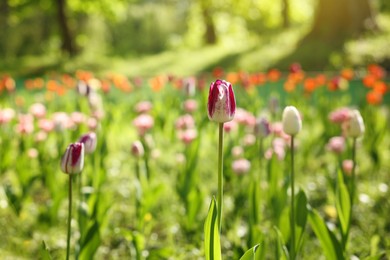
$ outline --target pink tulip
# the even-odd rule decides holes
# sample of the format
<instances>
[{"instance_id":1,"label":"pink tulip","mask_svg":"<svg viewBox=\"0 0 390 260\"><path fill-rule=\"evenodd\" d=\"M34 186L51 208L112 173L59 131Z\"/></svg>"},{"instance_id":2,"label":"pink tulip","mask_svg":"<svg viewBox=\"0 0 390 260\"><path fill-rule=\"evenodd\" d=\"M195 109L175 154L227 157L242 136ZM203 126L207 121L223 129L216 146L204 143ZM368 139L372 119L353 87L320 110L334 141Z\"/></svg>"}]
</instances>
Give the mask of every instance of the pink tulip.
<instances>
[{"instance_id":1,"label":"pink tulip","mask_svg":"<svg viewBox=\"0 0 390 260\"><path fill-rule=\"evenodd\" d=\"M187 145L189 144L197 138L197 133L196 129L187 129L185 130L180 132L179 135L179 139L184 143Z\"/></svg>"},{"instance_id":2,"label":"pink tulip","mask_svg":"<svg viewBox=\"0 0 390 260\"><path fill-rule=\"evenodd\" d=\"M153 117L147 114L141 114L134 119L133 123L136 128L137 128L138 132L140 135L144 135L148 130L152 128L154 124L154 120Z\"/></svg>"},{"instance_id":3,"label":"pink tulip","mask_svg":"<svg viewBox=\"0 0 390 260\"><path fill-rule=\"evenodd\" d=\"M85 120L86 116L83 113L79 112L75 111L77 112L72 112L70 115L70 119L75 125L79 125L85 122Z\"/></svg>"},{"instance_id":4,"label":"pink tulip","mask_svg":"<svg viewBox=\"0 0 390 260\"><path fill-rule=\"evenodd\" d=\"M340 124L345 122L349 120L350 116L350 109L348 108L339 108L339 109L332 111L329 115L329 120L334 123Z\"/></svg>"},{"instance_id":5,"label":"pink tulip","mask_svg":"<svg viewBox=\"0 0 390 260\"><path fill-rule=\"evenodd\" d=\"M208 116L211 121L214 121L219 123L223 123L231 121L234 117L236 108L235 98L232 86L230 83L223 80L218 79L210 85L208 101Z\"/></svg>"},{"instance_id":6,"label":"pink tulip","mask_svg":"<svg viewBox=\"0 0 390 260\"><path fill-rule=\"evenodd\" d=\"M54 130L55 125L53 121L49 119L43 118L38 121L38 128L43 131L47 133L48 133Z\"/></svg>"},{"instance_id":7,"label":"pink tulip","mask_svg":"<svg viewBox=\"0 0 390 260\"><path fill-rule=\"evenodd\" d=\"M145 113L147 113L151 111L153 107L152 103L149 101L142 101L138 103L137 103L135 107L136 112L140 114Z\"/></svg>"},{"instance_id":8,"label":"pink tulip","mask_svg":"<svg viewBox=\"0 0 390 260\"><path fill-rule=\"evenodd\" d=\"M192 113L196 111L198 107L197 101L192 99L190 99L186 100L183 104L183 108L186 113Z\"/></svg>"},{"instance_id":9,"label":"pink tulip","mask_svg":"<svg viewBox=\"0 0 390 260\"><path fill-rule=\"evenodd\" d=\"M345 141L344 137L338 136L337 136L330 138L330 139L327 145L327 149L337 154L341 154L345 149Z\"/></svg>"},{"instance_id":10,"label":"pink tulip","mask_svg":"<svg viewBox=\"0 0 390 260\"><path fill-rule=\"evenodd\" d=\"M241 175L246 173L250 170L251 166L251 164L247 159L241 158L243 159L238 159L234 161L233 161L232 165L232 169L236 174Z\"/></svg>"},{"instance_id":11,"label":"pink tulip","mask_svg":"<svg viewBox=\"0 0 390 260\"><path fill-rule=\"evenodd\" d=\"M68 146L63 156L62 155L61 165L61 169L64 173L69 174L76 174L81 172L84 166L84 143L80 143L76 142L78 143L73 143Z\"/></svg>"},{"instance_id":12,"label":"pink tulip","mask_svg":"<svg viewBox=\"0 0 390 260\"><path fill-rule=\"evenodd\" d=\"M351 175L353 168L353 161L351 160L344 160L342 163L342 167L345 174L347 175Z\"/></svg>"},{"instance_id":13,"label":"pink tulip","mask_svg":"<svg viewBox=\"0 0 390 260\"><path fill-rule=\"evenodd\" d=\"M180 129L182 130L192 128L196 127L195 126L195 122L193 118L190 114L185 114L187 115L180 116L176 121L175 125L176 129Z\"/></svg>"},{"instance_id":14,"label":"pink tulip","mask_svg":"<svg viewBox=\"0 0 390 260\"><path fill-rule=\"evenodd\" d=\"M35 103L30 106L29 111L33 116L37 118L41 118L45 117L46 113L46 107L41 103Z\"/></svg>"},{"instance_id":15,"label":"pink tulip","mask_svg":"<svg viewBox=\"0 0 390 260\"><path fill-rule=\"evenodd\" d=\"M0 109L0 125L9 123L15 116L15 111L11 108L6 108L4 109Z\"/></svg>"},{"instance_id":16,"label":"pink tulip","mask_svg":"<svg viewBox=\"0 0 390 260\"><path fill-rule=\"evenodd\" d=\"M33 132L34 130L33 118L32 115L28 114L21 114L23 115L19 115L19 121L17 125L16 126L16 131L21 134L29 134Z\"/></svg>"}]
</instances>

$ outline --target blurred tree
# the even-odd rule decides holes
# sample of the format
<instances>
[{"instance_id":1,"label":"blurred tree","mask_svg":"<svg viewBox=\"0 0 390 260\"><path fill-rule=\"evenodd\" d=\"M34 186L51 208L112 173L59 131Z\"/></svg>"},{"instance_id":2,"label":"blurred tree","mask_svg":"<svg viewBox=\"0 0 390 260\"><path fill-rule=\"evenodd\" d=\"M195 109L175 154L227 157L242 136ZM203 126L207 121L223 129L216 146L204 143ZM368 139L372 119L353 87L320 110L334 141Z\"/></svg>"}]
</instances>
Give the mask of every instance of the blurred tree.
<instances>
[{"instance_id":1,"label":"blurred tree","mask_svg":"<svg viewBox=\"0 0 390 260\"><path fill-rule=\"evenodd\" d=\"M73 41L73 37L70 30L68 23L66 12L66 0L58 0L56 1L57 7L57 15L58 23L60 31L62 42L61 46L61 50L67 53L72 57L75 53L75 47Z\"/></svg>"},{"instance_id":2,"label":"blurred tree","mask_svg":"<svg viewBox=\"0 0 390 260\"><path fill-rule=\"evenodd\" d=\"M314 39L317 41L323 41L332 44L337 45L344 42L347 38L356 36L367 30L372 30L377 28L374 15L369 0L319 0L316 14L314 19L313 26L311 30L305 38L309 40Z\"/></svg>"},{"instance_id":3,"label":"blurred tree","mask_svg":"<svg viewBox=\"0 0 390 260\"><path fill-rule=\"evenodd\" d=\"M8 19L10 7L9 6L8 0L2 0L0 3L0 30L2 33L2 34L6 35L9 28L8 23ZM5 51L7 44L5 40L1 40L0 43L0 54L3 54Z\"/></svg>"},{"instance_id":4,"label":"blurred tree","mask_svg":"<svg viewBox=\"0 0 390 260\"><path fill-rule=\"evenodd\" d=\"M204 39L206 44L214 44L217 42L217 38L215 26L213 19L212 9L212 5L210 0L200 0L200 4L203 17L204 24L205 26L205 30Z\"/></svg>"},{"instance_id":5,"label":"blurred tree","mask_svg":"<svg viewBox=\"0 0 390 260\"><path fill-rule=\"evenodd\" d=\"M289 0L282 0L282 22L283 28L288 28L290 26L290 22L289 7Z\"/></svg>"},{"instance_id":6,"label":"blurred tree","mask_svg":"<svg viewBox=\"0 0 390 260\"><path fill-rule=\"evenodd\" d=\"M337 64L332 64L331 59L332 54L336 51L341 51L346 40L356 37L364 32L377 29L377 25L370 0L318 0L318 4L311 29L298 43L295 51L274 65L285 69L293 62L299 61L305 67L311 70L320 70Z\"/></svg>"}]
</instances>

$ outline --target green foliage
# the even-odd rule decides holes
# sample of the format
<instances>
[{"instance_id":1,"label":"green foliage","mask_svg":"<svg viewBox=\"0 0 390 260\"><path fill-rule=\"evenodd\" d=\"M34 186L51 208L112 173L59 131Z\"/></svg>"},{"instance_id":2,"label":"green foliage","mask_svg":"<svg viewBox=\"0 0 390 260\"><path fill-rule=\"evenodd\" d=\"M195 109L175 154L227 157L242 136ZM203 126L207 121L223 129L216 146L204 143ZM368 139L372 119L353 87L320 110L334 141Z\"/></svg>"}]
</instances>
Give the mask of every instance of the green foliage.
<instances>
[{"instance_id":1,"label":"green foliage","mask_svg":"<svg viewBox=\"0 0 390 260\"><path fill-rule=\"evenodd\" d=\"M211 201L204 227L204 248L206 260L222 260L221 251L220 237L217 217L217 207L215 197Z\"/></svg>"}]
</instances>

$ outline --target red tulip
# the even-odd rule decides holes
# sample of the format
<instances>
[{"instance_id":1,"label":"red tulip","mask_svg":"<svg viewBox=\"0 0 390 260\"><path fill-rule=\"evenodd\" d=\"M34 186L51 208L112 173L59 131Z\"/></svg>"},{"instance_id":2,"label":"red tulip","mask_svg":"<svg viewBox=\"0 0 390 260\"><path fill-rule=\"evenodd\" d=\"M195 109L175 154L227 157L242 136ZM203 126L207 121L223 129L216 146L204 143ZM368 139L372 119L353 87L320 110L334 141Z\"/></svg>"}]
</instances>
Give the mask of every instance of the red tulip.
<instances>
[{"instance_id":1,"label":"red tulip","mask_svg":"<svg viewBox=\"0 0 390 260\"><path fill-rule=\"evenodd\" d=\"M76 174L81 172L83 168L84 164L84 144L82 143L77 142L71 144L67 147L66 151L63 156L61 162L61 169L64 173L69 174Z\"/></svg>"},{"instance_id":2,"label":"red tulip","mask_svg":"<svg viewBox=\"0 0 390 260\"><path fill-rule=\"evenodd\" d=\"M232 120L234 116L236 108L235 96L233 91L232 86L229 82L222 80L218 79L210 85L208 101L208 116L210 120L220 123L228 122Z\"/></svg>"}]
</instances>

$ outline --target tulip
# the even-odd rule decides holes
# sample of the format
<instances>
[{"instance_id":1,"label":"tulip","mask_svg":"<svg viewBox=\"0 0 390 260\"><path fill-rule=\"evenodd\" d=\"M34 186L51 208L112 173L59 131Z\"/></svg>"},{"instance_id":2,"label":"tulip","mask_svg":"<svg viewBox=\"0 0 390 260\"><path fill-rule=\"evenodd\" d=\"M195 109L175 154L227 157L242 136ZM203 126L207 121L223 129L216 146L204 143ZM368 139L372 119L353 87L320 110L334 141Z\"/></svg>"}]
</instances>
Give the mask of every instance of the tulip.
<instances>
[{"instance_id":1,"label":"tulip","mask_svg":"<svg viewBox=\"0 0 390 260\"><path fill-rule=\"evenodd\" d=\"M86 154L90 154L94 152L96 148L97 144L97 138L96 133L92 132L85 134L80 137L78 142L83 143L84 145L85 152Z\"/></svg>"},{"instance_id":2,"label":"tulip","mask_svg":"<svg viewBox=\"0 0 390 260\"><path fill-rule=\"evenodd\" d=\"M84 144L82 143L76 142L78 143L73 143L68 146L66 150L66 151L62 157L61 164L61 170L65 173L70 175L79 173L82 171L84 164Z\"/></svg>"},{"instance_id":3,"label":"tulip","mask_svg":"<svg viewBox=\"0 0 390 260\"><path fill-rule=\"evenodd\" d=\"M132 155L136 157L137 158L139 158L143 156L145 151L144 152L144 148L143 145L141 141L135 141L132 143L131 150Z\"/></svg>"},{"instance_id":4,"label":"tulip","mask_svg":"<svg viewBox=\"0 0 390 260\"><path fill-rule=\"evenodd\" d=\"M297 134L301 129L302 127L302 123L298 110L293 106L288 106L284 109L283 114L282 120L283 126L283 131L287 134L293 136Z\"/></svg>"},{"instance_id":5,"label":"tulip","mask_svg":"<svg viewBox=\"0 0 390 260\"><path fill-rule=\"evenodd\" d=\"M356 138L361 136L364 134L365 128L362 116L358 110L352 110L350 114L350 118L348 122L347 123L347 134L349 137Z\"/></svg>"},{"instance_id":6,"label":"tulip","mask_svg":"<svg viewBox=\"0 0 390 260\"><path fill-rule=\"evenodd\" d=\"M256 120L255 127L254 129L255 135L261 138L264 138L271 134L271 127L269 122L266 118L262 117L261 117L257 119Z\"/></svg>"},{"instance_id":7,"label":"tulip","mask_svg":"<svg viewBox=\"0 0 390 260\"><path fill-rule=\"evenodd\" d=\"M330 138L329 143L328 141L327 147L330 151L335 153L337 154L341 154L345 149L345 141L344 137L339 136L335 136L335 137Z\"/></svg>"},{"instance_id":8,"label":"tulip","mask_svg":"<svg viewBox=\"0 0 390 260\"><path fill-rule=\"evenodd\" d=\"M214 83L211 83L209 91L208 104L208 116L210 120L215 122L222 123L228 122L232 120L234 116L236 108L235 98L232 86L229 82L222 80L217 79Z\"/></svg>"},{"instance_id":9,"label":"tulip","mask_svg":"<svg viewBox=\"0 0 390 260\"><path fill-rule=\"evenodd\" d=\"M290 242L290 250L291 259L296 259L296 253L295 248L296 250L295 237L295 223L296 225L295 218L295 201L294 203L295 197L294 168L294 138L296 134L300 131L302 127L302 123L300 115L297 109L293 106L288 106L284 109L282 118L283 130L285 133L291 136L290 140L291 160L290 187L291 185L290 218L291 233Z\"/></svg>"},{"instance_id":10,"label":"tulip","mask_svg":"<svg viewBox=\"0 0 390 260\"><path fill-rule=\"evenodd\" d=\"M248 172L249 171L251 167L251 162L246 159L240 158L242 159L238 159L234 161L233 160L232 166L232 170L238 175L244 174Z\"/></svg>"}]
</instances>

